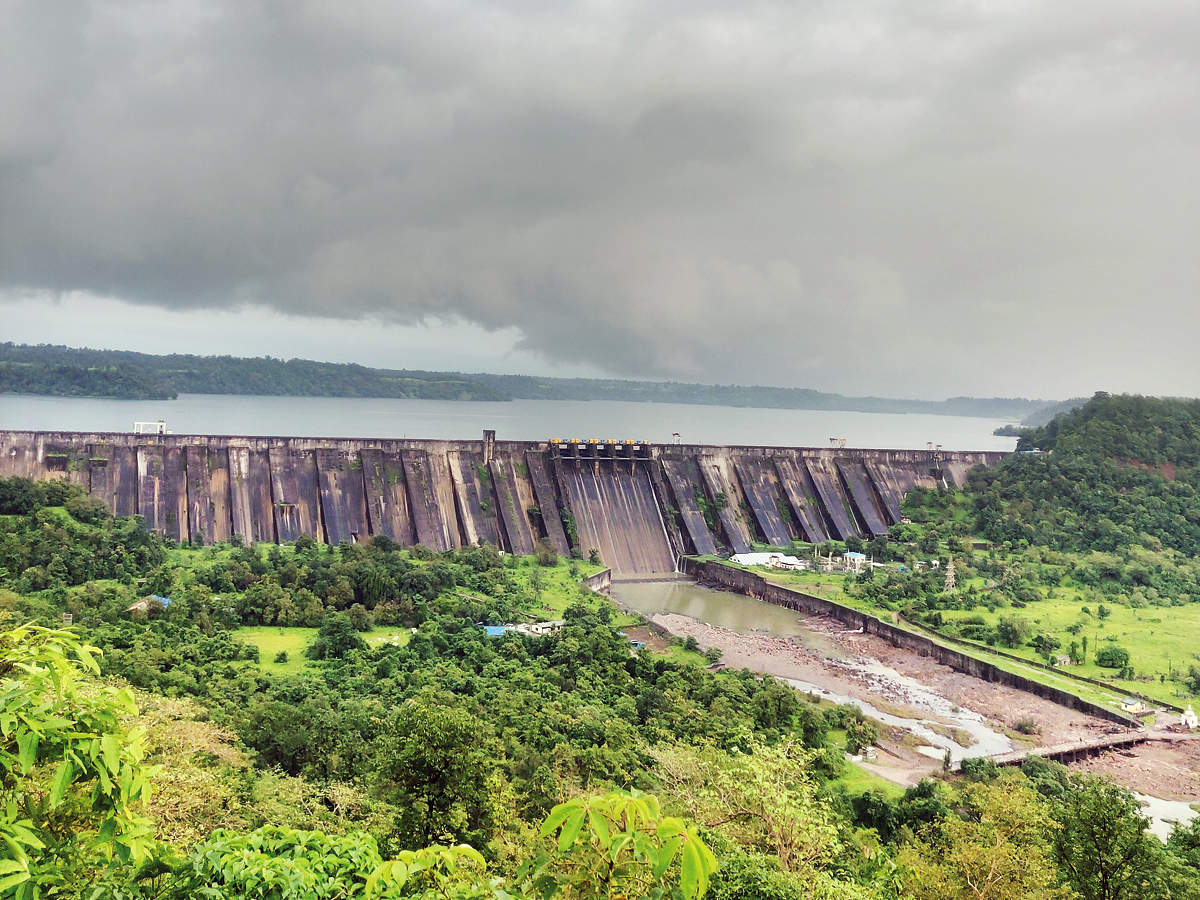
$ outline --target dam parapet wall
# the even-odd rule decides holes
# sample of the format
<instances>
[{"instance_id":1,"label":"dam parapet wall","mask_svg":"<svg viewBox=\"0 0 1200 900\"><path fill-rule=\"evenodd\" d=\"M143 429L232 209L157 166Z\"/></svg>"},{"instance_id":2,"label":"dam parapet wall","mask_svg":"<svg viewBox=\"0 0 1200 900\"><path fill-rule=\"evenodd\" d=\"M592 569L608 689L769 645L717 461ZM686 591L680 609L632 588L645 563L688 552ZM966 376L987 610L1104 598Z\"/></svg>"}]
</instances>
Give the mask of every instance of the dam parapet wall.
<instances>
[{"instance_id":1,"label":"dam parapet wall","mask_svg":"<svg viewBox=\"0 0 1200 900\"><path fill-rule=\"evenodd\" d=\"M751 545L878 535L899 520L902 496L916 486L959 485L973 466L996 464L1004 453L890 449L757 447L606 442L496 441L489 432L482 440L377 439L0 430L0 476L71 480L105 503L115 516L140 515L151 529L178 542L209 543L239 536L245 541L288 542L303 534L333 545L383 534L404 546L423 545L439 551L487 540L506 552L527 553L543 539L560 552L597 553L616 576L673 571L680 554L744 550Z\"/></svg>"}]
</instances>

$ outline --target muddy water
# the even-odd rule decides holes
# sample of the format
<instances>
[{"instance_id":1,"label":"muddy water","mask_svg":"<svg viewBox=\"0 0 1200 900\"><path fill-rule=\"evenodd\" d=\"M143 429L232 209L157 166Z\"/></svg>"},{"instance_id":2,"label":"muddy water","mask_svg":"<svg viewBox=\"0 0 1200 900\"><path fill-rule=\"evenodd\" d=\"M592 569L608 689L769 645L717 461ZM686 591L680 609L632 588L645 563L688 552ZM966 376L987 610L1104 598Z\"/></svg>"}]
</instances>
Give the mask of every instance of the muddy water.
<instances>
[{"instance_id":1,"label":"muddy water","mask_svg":"<svg viewBox=\"0 0 1200 900\"><path fill-rule=\"evenodd\" d=\"M834 642L804 626L800 615L790 610L762 602L740 594L704 588L689 578L681 576L676 578L650 581L614 581L609 593L620 605L648 617L658 613L674 613L692 618L704 623L747 634L763 632L789 638L828 657L838 658L844 655Z\"/></svg>"},{"instance_id":2,"label":"muddy water","mask_svg":"<svg viewBox=\"0 0 1200 900\"><path fill-rule=\"evenodd\" d=\"M1185 826L1200 815L1197 811L1192 809L1189 803L1182 801L1171 801L1133 792L1143 807L1143 814L1151 820L1149 831L1164 841L1168 839L1176 823Z\"/></svg>"},{"instance_id":3,"label":"muddy water","mask_svg":"<svg viewBox=\"0 0 1200 900\"><path fill-rule=\"evenodd\" d=\"M912 718L889 713L867 700L801 680L783 679L796 688L839 703L857 705L870 718L911 733L923 743L917 750L939 760L948 749L952 760L1009 752L1014 748L1009 738L989 727L978 713L959 707L926 686L873 658L848 656L832 639L805 626L801 614L736 593L711 590L682 577L673 580L612 583L611 595L619 603L648 617L658 613L677 613L707 624L747 634L763 632L789 639L827 658L834 668L844 672L847 681L865 685L881 705L900 705L915 712ZM962 744L942 732L952 728L970 736Z\"/></svg>"}]
</instances>

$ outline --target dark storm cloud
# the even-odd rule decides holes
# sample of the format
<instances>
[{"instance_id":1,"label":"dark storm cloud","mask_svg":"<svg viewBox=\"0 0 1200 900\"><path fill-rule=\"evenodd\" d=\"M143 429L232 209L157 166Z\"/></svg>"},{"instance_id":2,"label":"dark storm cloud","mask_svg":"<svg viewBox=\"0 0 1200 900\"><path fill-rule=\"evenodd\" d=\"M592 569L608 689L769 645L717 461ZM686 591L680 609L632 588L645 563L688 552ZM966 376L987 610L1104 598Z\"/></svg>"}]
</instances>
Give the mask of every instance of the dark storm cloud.
<instances>
[{"instance_id":1,"label":"dark storm cloud","mask_svg":"<svg viewBox=\"0 0 1200 900\"><path fill-rule=\"evenodd\" d=\"M176 309L262 303L298 315L411 320L453 314L490 328L519 327L523 346L555 359L593 363L620 374L783 383L882 393L1021 392L1054 396L1103 387L1200 393L1190 336L1197 331L1200 104L1200 10L1195 3L579 3L209 2L8 2L0 17L0 289L94 292Z\"/></svg>"}]
</instances>

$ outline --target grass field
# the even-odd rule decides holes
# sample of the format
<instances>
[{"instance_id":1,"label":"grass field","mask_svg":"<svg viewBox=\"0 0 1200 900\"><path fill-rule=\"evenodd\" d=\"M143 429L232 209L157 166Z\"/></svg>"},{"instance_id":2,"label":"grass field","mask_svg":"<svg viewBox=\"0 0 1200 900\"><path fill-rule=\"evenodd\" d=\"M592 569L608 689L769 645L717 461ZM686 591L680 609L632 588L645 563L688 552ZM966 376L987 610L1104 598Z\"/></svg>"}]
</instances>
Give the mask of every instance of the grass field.
<instances>
[{"instance_id":1,"label":"grass field","mask_svg":"<svg viewBox=\"0 0 1200 900\"><path fill-rule=\"evenodd\" d=\"M984 648L967 648L944 641L946 645L987 661L1006 671L1014 672L1118 711L1125 692L1134 690L1180 705L1173 684L1160 685L1156 677L1153 683L1140 681L1122 682L1115 679L1115 670L1098 667L1089 659L1089 664L1071 667L1071 673L1101 679L1114 685L1110 690L1005 658ZM831 600L896 624L893 612L875 606L862 599L847 595L837 583L842 577L820 572L781 572L763 567L749 567L772 582ZM943 613L947 618L983 615L992 624L1002 615L1021 614L1028 618L1037 631L1051 630L1049 621L1039 621L1044 615L1043 604L1048 612L1053 605L1061 620L1063 646L1069 646L1071 637L1064 629L1076 619L1067 616L1062 607L1066 601L1061 598L1031 605L1023 609L999 609L992 615L983 606L974 610ZM1105 635L1119 633L1115 623L1124 621L1133 613L1143 614L1137 621L1149 625L1154 612L1178 613L1179 607L1166 611L1161 608L1134 610L1109 603L1111 614L1106 621L1106 630L1099 631L1101 641ZM1043 662L1033 648L1026 647L1010 651L1033 661ZM1132 653L1135 670L1140 666L1134 645L1117 641ZM1094 659L1097 640L1089 635L1089 655ZM1081 604L1076 600L1069 604L1072 614L1078 614ZM934 632L910 629L935 640L939 637ZM1200 625L1190 632L1200 640ZM1198 619L1197 611L1189 610ZM1118 616L1118 609L1127 615Z\"/></svg>"},{"instance_id":2,"label":"grass field","mask_svg":"<svg viewBox=\"0 0 1200 900\"><path fill-rule=\"evenodd\" d=\"M297 674L309 663L303 652L316 636L317 628L264 626L247 626L235 630L236 639L258 646L260 657L259 666L263 671L275 674ZM277 654L282 651L288 652L288 662L278 663L274 661Z\"/></svg>"},{"instance_id":3,"label":"grass field","mask_svg":"<svg viewBox=\"0 0 1200 900\"><path fill-rule=\"evenodd\" d=\"M888 800L896 800L904 794L905 788L865 770L852 762L847 761L844 773L837 778L832 780L829 784L839 786L852 796L860 795L870 790L883 794Z\"/></svg>"},{"instance_id":4,"label":"grass field","mask_svg":"<svg viewBox=\"0 0 1200 900\"><path fill-rule=\"evenodd\" d=\"M539 566L534 557L523 557L518 566L509 570L509 577L536 598L535 605L529 612L542 620L560 619L566 608L581 599L580 580L602 571L604 567L590 564L580 560L573 561L576 574L572 574L572 562L560 557L556 566ZM533 587L536 579L541 579L540 593Z\"/></svg>"},{"instance_id":5,"label":"grass field","mask_svg":"<svg viewBox=\"0 0 1200 900\"><path fill-rule=\"evenodd\" d=\"M968 611L948 611L943 613L945 621L952 622L973 616L982 617L988 625L993 625L1003 616L1018 616L1028 621L1035 632L1049 634L1061 642L1058 653L1066 653L1073 640L1081 647L1086 635L1088 652L1085 662L1070 667L1070 673L1101 679L1125 689L1136 691L1179 705L1197 699L1169 678L1200 664L1200 604L1172 607L1131 608L1111 601L1083 600L1070 588L1054 588L1056 596L1032 603L1021 609L1001 608L993 612L981 607ZM1118 680L1116 670L1095 665L1095 656L1099 649L1114 643L1130 652L1135 680ZM1042 661L1035 649L1027 645L1005 651ZM1098 612L1101 603L1110 611L1104 619ZM1079 634L1072 634L1066 629L1079 625Z\"/></svg>"},{"instance_id":6,"label":"grass field","mask_svg":"<svg viewBox=\"0 0 1200 900\"><path fill-rule=\"evenodd\" d=\"M305 651L317 634L317 628L266 626L247 626L235 630L235 636L238 640L258 646L260 656L259 667L266 672L283 675L297 674L309 664ZM389 643L404 647L412 636L408 628L377 627L362 635L368 644L373 647ZM275 662L275 656L281 651L288 652L288 660L285 664Z\"/></svg>"}]
</instances>

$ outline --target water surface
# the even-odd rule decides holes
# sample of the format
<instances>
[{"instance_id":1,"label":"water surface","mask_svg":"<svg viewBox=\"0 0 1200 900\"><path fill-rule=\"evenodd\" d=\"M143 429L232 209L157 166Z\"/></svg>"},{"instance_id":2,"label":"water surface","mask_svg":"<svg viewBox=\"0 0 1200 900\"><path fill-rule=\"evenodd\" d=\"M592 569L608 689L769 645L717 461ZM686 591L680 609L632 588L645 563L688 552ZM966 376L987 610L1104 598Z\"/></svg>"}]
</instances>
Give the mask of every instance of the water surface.
<instances>
[{"instance_id":1,"label":"water surface","mask_svg":"<svg viewBox=\"0 0 1200 900\"><path fill-rule=\"evenodd\" d=\"M495 429L500 440L544 440L551 437L643 440L658 443L672 443L677 432L684 443L790 446L828 446L830 437L846 438L846 446L921 449L929 442L960 450L1012 450L1016 439L993 436L993 429L1004 423L991 419L934 415L774 409L612 401L520 400L501 402L183 394L174 401L144 401L30 396L0 393L0 428L24 430L131 431L133 422L166 419L168 429L177 434L224 434L272 436L456 439L478 439L484 429Z\"/></svg>"},{"instance_id":2,"label":"water surface","mask_svg":"<svg viewBox=\"0 0 1200 900\"><path fill-rule=\"evenodd\" d=\"M832 641L802 624L802 616L796 612L740 594L706 588L683 575L675 579L647 581L614 581L609 594L620 604L649 618L658 613L673 613L686 616L701 622L741 633L766 632L791 639L828 657L842 656L841 651Z\"/></svg>"}]
</instances>

